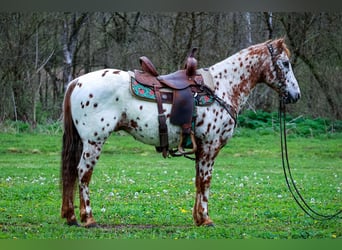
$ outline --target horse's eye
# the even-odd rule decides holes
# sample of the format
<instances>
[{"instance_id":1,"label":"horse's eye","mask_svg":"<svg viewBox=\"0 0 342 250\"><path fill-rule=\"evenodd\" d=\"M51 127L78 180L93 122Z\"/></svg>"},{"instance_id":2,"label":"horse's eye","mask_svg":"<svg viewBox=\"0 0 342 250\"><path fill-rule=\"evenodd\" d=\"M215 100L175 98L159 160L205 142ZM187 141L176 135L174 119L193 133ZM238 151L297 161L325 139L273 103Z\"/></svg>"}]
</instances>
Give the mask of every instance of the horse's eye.
<instances>
[{"instance_id":1,"label":"horse's eye","mask_svg":"<svg viewBox=\"0 0 342 250\"><path fill-rule=\"evenodd\" d=\"M285 61L284 60L283 65L285 68L289 68L289 61Z\"/></svg>"}]
</instances>

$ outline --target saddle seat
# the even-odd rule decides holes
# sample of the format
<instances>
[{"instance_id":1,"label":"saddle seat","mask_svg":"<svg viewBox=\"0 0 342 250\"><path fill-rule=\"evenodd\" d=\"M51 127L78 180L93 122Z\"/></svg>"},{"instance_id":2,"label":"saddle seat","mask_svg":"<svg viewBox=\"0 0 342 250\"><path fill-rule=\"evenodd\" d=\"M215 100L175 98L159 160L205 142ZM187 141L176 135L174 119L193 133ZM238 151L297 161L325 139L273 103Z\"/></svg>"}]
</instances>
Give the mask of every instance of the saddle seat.
<instances>
[{"instance_id":1,"label":"saddle seat","mask_svg":"<svg viewBox=\"0 0 342 250\"><path fill-rule=\"evenodd\" d=\"M180 155L191 154L195 152L197 148L192 127L193 116L195 106L192 89L202 84L203 80L201 74L196 74L197 68L197 61L194 57L194 53L198 49L194 47L186 61L185 68L166 75L159 75L153 63L145 56L140 57L141 70L135 70L134 73L136 81L145 86L149 87L154 90L158 108L158 112L160 143L160 147L157 148L158 151L163 153L163 156L166 157L170 151L168 148L168 139L166 122L166 118L162 106L163 102L160 93L160 89L169 88L173 93L173 99L170 117L170 122L175 125L181 126L181 136L178 150ZM185 152L182 144L187 136L191 136L192 148L191 152Z\"/></svg>"},{"instance_id":2,"label":"saddle seat","mask_svg":"<svg viewBox=\"0 0 342 250\"><path fill-rule=\"evenodd\" d=\"M143 84L147 86L153 87L155 86L166 87L177 90L181 90L189 87L192 85L196 85L196 80L201 80L201 75L196 75L197 65L197 60L193 57L194 53L198 48L194 48L191 53L187 60L183 70L179 70L175 72L165 75L159 75L155 67L151 61L145 55L139 58L142 70L143 71L135 70L135 76L138 81Z\"/></svg>"}]
</instances>

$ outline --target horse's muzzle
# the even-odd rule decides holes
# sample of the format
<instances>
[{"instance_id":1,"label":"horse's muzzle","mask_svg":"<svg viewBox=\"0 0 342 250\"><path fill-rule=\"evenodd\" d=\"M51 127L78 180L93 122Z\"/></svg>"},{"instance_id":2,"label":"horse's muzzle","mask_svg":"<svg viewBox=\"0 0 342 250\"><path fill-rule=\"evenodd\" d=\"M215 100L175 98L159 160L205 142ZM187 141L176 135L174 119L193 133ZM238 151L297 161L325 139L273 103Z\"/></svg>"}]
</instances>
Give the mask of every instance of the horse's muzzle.
<instances>
[{"instance_id":1,"label":"horse's muzzle","mask_svg":"<svg viewBox=\"0 0 342 250\"><path fill-rule=\"evenodd\" d=\"M292 103L296 103L301 97L301 96L300 92L299 92L292 94L289 92L288 92L286 93L281 97L285 100L286 105L287 104Z\"/></svg>"}]
</instances>

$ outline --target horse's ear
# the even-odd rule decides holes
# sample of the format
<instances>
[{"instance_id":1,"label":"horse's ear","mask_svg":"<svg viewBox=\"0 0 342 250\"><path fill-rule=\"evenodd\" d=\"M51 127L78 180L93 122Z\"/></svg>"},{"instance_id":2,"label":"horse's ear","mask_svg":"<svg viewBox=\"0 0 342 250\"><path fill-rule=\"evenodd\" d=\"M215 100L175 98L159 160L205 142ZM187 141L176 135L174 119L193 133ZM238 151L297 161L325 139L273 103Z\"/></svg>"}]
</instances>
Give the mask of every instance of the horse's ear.
<instances>
[{"instance_id":1,"label":"horse's ear","mask_svg":"<svg viewBox=\"0 0 342 250\"><path fill-rule=\"evenodd\" d=\"M290 53L285 43L285 38L283 38L285 37L274 40L274 46L278 53L282 53L284 50L285 52L289 57L290 55Z\"/></svg>"},{"instance_id":2,"label":"horse's ear","mask_svg":"<svg viewBox=\"0 0 342 250\"><path fill-rule=\"evenodd\" d=\"M279 49L283 48L283 44L285 43L285 38L280 38L276 40L275 39L276 47Z\"/></svg>"}]
</instances>

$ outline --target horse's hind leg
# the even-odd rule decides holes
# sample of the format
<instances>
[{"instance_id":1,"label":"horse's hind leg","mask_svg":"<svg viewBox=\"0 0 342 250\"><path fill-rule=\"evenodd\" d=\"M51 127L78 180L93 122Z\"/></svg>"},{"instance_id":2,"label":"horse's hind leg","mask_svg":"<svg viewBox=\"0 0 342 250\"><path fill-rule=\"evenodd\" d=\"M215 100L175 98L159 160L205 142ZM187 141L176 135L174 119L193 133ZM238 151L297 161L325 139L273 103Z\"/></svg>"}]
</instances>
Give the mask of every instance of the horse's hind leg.
<instances>
[{"instance_id":1,"label":"horse's hind leg","mask_svg":"<svg viewBox=\"0 0 342 250\"><path fill-rule=\"evenodd\" d=\"M90 182L94 166L95 166L99 158L103 144L102 142L83 141L83 151L80 162L78 168L79 184L80 206L80 214L81 222L85 222L85 227L90 227L97 226L96 222L93 217L92 210L90 205L89 186L89 182Z\"/></svg>"}]
</instances>

